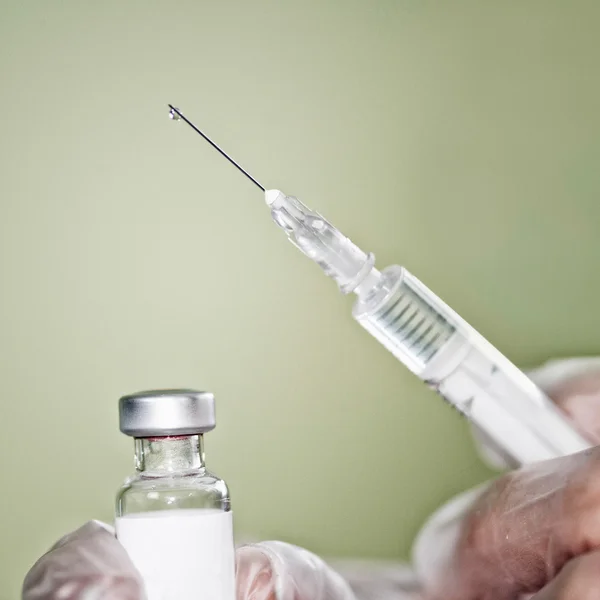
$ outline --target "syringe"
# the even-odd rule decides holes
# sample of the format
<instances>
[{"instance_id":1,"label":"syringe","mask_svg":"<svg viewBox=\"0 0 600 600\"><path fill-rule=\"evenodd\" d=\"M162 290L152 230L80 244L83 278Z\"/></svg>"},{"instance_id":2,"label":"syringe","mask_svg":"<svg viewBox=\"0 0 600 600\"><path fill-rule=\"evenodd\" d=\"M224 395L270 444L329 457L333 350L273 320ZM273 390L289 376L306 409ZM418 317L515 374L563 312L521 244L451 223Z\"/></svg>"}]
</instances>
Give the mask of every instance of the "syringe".
<instances>
[{"instance_id":1,"label":"syringe","mask_svg":"<svg viewBox=\"0 0 600 600\"><path fill-rule=\"evenodd\" d=\"M414 276L401 266L390 266L381 271L375 269L375 255L363 251L319 214L312 211L297 199L276 190L267 190L244 170L193 124L177 109L169 105L172 118L183 119L258 186L263 192L273 220L286 234L288 239L335 281L343 294L354 293L358 297L353 309L353 317L401 362L465 416L496 445L501 452L519 465L570 454L591 446L575 429L567 418L531 380L462 318Z\"/></svg>"}]
</instances>

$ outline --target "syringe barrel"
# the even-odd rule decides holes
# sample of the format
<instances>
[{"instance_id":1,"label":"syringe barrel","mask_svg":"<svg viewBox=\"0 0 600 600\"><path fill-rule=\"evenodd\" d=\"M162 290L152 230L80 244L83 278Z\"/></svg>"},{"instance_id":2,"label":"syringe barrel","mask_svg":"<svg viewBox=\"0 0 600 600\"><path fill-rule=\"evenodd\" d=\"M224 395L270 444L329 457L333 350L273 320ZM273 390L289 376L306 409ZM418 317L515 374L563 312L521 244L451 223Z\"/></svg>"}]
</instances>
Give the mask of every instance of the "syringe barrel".
<instances>
[{"instance_id":1,"label":"syringe barrel","mask_svg":"<svg viewBox=\"0 0 600 600\"><path fill-rule=\"evenodd\" d=\"M469 419L497 445L499 450L521 465L585 450L590 445L574 428L568 420L530 379L437 296L403 267L393 266L382 271L377 285L372 289L361 293L354 308L353 314L357 321L412 371Z\"/></svg>"},{"instance_id":2,"label":"syringe barrel","mask_svg":"<svg viewBox=\"0 0 600 600\"><path fill-rule=\"evenodd\" d=\"M392 266L381 272L374 268L374 256L363 251L325 219L295 198L287 196L278 190L267 190L265 199L274 221L297 247L335 281L342 292L357 294L358 299L353 312L358 322L419 377L465 415L497 446L496 450L520 464L528 463L573 453L589 447L588 442L580 436L568 420L528 378L437 296L401 266Z\"/></svg>"}]
</instances>

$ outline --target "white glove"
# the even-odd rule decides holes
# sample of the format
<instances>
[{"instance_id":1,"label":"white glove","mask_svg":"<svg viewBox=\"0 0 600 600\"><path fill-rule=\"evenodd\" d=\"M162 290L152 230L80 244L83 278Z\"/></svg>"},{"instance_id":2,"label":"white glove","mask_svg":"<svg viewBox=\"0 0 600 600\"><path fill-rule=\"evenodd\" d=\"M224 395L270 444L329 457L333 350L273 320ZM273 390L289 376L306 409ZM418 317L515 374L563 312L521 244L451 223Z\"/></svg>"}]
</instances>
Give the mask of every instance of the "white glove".
<instances>
[{"instance_id":1,"label":"white glove","mask_svg":"<svg viewBox=\"0 0 600 600\"><path fill-rule=\"evenodd\" d=\"M237 600L355 600L355 596L346 581L320 558L304 549L277 541L269 541L237 548Z\"/></svg>"},{"instance_id":2,"label":"white glove","mask_svg":"<svg viewBox=\"0 0 600 600\"><path fill-rule=\"evenodd\" d=\"M573 420L580 432L594 443L600 443L600 357L552 360L526 373L552 400L561 409ZM432 515L418 534L413 547L413 563L420 581L427 587L430 582L435 581L456 548L464 521L471 514L473 506L490 485L485 484L455 497ZM505 469L510 467L486 436L476 429L472 428L476 446L483 460L491 467L497 469Z\"/></svg>"},{"instance_id":3,"label":"white glove","mask_svg":"<svg viewBox=\"0 0 600 600\"><path fill-rule=\"evenodd\" d=\"M27 575L24 582L22 600L146 600L143 583L124 549L119 543L109 527L95 521L87 524L62 539L46 554L40 558ZM348 584L319 558L307 551L281 542L264 542L238 548L236 556L237 568L237 600L356 600Z\"/></svg>"}]
</instances>

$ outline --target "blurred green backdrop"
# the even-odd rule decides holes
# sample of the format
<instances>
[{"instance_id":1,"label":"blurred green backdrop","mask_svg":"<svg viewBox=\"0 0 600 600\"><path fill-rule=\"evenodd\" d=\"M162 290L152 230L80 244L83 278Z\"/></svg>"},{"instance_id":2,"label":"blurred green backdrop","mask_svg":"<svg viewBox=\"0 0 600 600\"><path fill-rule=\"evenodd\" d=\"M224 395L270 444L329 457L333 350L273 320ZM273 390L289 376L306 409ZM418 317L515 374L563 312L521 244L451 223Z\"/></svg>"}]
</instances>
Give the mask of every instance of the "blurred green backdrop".
<instances>
[{"instance_id":1,"label":"blurred green backdrop","mask_svg":"<svg viewBox=\"0 0 600 600\"><path fill-rule=\"evenodd\" d=\"M111 519L113 493L131 467L132 443L118 433L116 403L121 394L154 387L191 386L217 393L219 428L207 440L208 463L231 483L239 535L286 539L328 555L405 558L421 521L443 500L488 476L473 452L465 424L350 319L351 304L273 225L259 192L189 129L166 118L168 101L182 109L265 183L300 197L377 256L379 264L404 263L521 366L552 356L599 351L600 91L598 76L600 5L597 1L274 1L1 1L0 6L0 313L1 599L17 598L23 573L57 536L91 518Z\"/></svg>"}]
</instances>

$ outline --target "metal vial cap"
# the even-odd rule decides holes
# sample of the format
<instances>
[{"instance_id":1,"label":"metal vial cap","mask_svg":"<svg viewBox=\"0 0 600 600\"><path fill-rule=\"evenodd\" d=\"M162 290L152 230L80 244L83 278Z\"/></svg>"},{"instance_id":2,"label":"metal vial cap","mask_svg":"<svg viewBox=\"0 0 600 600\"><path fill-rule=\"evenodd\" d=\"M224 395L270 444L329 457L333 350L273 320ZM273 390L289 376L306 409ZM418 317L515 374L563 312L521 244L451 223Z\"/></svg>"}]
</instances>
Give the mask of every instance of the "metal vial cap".
<instances>
[{"instance_id":1,"label":"metal vial cap","mask_svg":"<svg viewBox=\"0 0 600 600\"><path fill-rule=\"evenodd\" d=\"M159 437L201 434L212 430L216 427L215 402L213 393L184 389L158 390L142 392L125 396L119 399L119 419L121 432L132 437Z\"/></svg>"}]
</instances>

